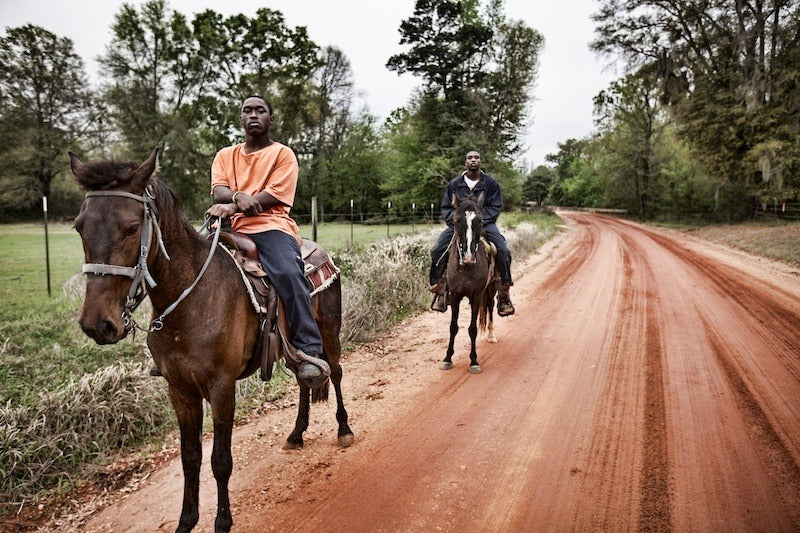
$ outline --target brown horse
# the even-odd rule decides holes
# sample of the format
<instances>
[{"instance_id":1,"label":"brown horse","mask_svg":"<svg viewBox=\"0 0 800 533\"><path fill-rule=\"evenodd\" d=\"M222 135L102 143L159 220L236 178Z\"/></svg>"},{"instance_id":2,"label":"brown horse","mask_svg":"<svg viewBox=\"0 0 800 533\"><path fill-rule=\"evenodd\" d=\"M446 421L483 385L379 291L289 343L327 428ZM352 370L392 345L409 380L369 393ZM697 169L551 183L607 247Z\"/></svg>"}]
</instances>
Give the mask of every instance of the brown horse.
<instances>
[{"instance_id":1,"label":"brown horse","mask_svg":"<svg viewBox=\"0 0 800 533\"><path fill-rule=\"evenodd\" d=\"M157 150L143 163L104 161L86 165L70 152L71 168L86 197L74 225L81 236L85 253L86 295L79 322L84 332L99 344L117 343L132 329L131 304L144 298L145 283L155 319L148 330L147 343L152 355L168 384L168 393L179 422L184 483L183 504L177 531L190 531L199 519L199 482L204 398L210 403L213 420L214 438L211 463L218 490L218 506L214 530L229 531L232 523L227 485L232 471L231 439L234 416L236 380L251 375L260 365L259 356L253 356L259 330L259 317L247 296L242 278L231 256L221 252L195 230L182 213L174 193L156 178ZM341 285L338 277L333 285L312 297L312 308L322 336L325 358L330 366L337 402L338 439L341 446L349 446L353 440L341 392L342 370L340 364ZM300 382L300 402L295 426L287 440L287 447L302 447L304 431L308 428L310 390ZM311 400L327 399L328 381L319 389L315 389Z\"/></svg>"},{"instance_id":2,"label":"brown horse","mask_svg":"<svg viewBox=\"0 0 800 533\"><path fill-rule=\"evenodd\" d=\"M471 319L468 331L471 341L470 361L469 372L475 374L482 372L476 355L476 340L479 322L481 330L488 329L488 342L496 342L493 330L493 310L498 281L494 269L494 262L491 258L483 234L482 214L483 192L476 198L471 195L460 200L454 194L452 200L455 210L453 217L453 238L450 245L446 272L447 280L448 300L451 310L450 337L446 355L441 365L442 370L448 370L453 367L451 359L454 352L454 341L459 328L458 319L460 303L463 298L467 297L471 308Z\"/></svg>"}]
</instances>

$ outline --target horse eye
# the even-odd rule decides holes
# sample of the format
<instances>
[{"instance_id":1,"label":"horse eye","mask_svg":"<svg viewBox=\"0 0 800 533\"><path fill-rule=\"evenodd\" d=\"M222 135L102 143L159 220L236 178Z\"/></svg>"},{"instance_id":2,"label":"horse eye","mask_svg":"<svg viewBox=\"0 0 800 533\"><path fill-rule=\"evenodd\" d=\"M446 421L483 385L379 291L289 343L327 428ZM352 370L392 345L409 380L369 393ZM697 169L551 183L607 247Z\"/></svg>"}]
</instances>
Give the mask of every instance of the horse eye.
<instances>
[{"instance_id":1,"label":"horse eye","mask_svg":"<svg viewBox=\"0 0 800 533\"><path fill-rule=\"evenodd\" d=\"M127 237L131 236L136 234L139 228L140 224L139 223L135 223L130 226L124 231L124 236Z\"/></svg>"}]
</instances>

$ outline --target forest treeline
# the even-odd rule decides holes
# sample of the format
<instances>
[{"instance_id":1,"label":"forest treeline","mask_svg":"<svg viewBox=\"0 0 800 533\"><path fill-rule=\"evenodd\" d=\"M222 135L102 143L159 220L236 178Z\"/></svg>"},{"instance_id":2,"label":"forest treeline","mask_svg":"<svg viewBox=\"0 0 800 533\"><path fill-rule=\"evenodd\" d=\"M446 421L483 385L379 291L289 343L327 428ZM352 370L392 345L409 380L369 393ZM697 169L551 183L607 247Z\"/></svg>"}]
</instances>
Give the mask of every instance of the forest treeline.
<instances>
[{"instance_id":1,"label":"forest treeline","mask_svg":"<svg viewBox=\"0 0 800 533\"><path fill-rule=\"evenodd\" d=\"M99 79L90 81L71 41L32 24L4 30L0 50L0 221L35 217L47 195L51 213L65 219L77 213L82 197L68 176L68 148L88 159L108 157L142 160L155 146L161 149L160 176L179 195L188 214L200 217L209 203L209 167L216 150L241 140L239 105L246 95L263 94L277 113L273 137L294 148L302 170L294 214L308 214L314 195L323 213L384 214L389 201L398 211L430 216L430 204L438 205L446 181L462 169L466 150L479 149L486 169L501 181L508 206L526 203L623 208L642 218L700 216L727 219L750 217L760 206L797 201L800 178L800 1L691 0L682 2L603 0L597 3L593 49L608 60L620 62L628 73L594 97L596 129L585 138L564 140L542 166L525 167L523 136L531 121L530 113L544 40L532 21L511 20L504 14L504 0L417 0L412 13L398 25L398 39L403 51L386 59L386 68L399 74L409 73L421 80L417 89L384 122L357 104L357 85L348 58L339 48L314 44L304 27L289 27L281 12L261 7L252 15L223 15L210 9L188 16L172 9L165 0L150 0L138 5L124 4L115 15L105 52L98 57Z\"/></svg>"}]
</instances>

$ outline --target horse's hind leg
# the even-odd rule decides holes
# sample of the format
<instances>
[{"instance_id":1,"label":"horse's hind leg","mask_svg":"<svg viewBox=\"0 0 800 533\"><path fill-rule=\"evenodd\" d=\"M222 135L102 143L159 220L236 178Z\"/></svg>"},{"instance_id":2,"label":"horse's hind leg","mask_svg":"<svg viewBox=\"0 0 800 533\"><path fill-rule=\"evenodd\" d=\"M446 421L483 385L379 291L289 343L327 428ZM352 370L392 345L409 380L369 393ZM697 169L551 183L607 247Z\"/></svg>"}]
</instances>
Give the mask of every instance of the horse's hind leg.
<instances>
[{"instance_id":1,"label":"horse's hind leg","mask_svg":"<svg viewBox=\"0 0 800 533\"><path fill-rule=\"evenodd\" d=\"M180 429L181 455L184 477L184 491L182 509L176 533L190 532L199 521L199 482L202 454L201 438L203 413L202 408L202 399L198 397L186 397L174 388L170 386L169 395L178 420Z\"/></svg>"},{"instance_id":2,"label":"horse's hind leg","mask_svg":"<svg viewBox=\"0 0 800 533\"><path fill-rule=\"evenodd\" d=\"M487 309L487 314L488 318L487 323L487 333L486 340L490 343L497 343L497 338L494 332L493 319L493 315L495 303L494 298L495 291L487 288L487 291L485 295L485 302Z\"/></svg>"},{"instance_id":3,"label":"horse's hind leg","mask_svg":"<svg viewBox=\"0 0 800 533\"><path fill-rule=\"evenodd\" d=\"M449 343L445 357L439 367L443 370L448 370L452 368L452 356L454 353L454 341L458 331L458 319L460 302L454 301L450 301L451 312L450 335Z\"/></svg>"},{"instance_id":4,"label":"horse's hind leg","mask_svg":"<svg viewBox=\"0 0 800 533\"><path fill-rule=\"evenodd\" d=\"M218 502L215 524L215 532L222 532L226 533L230 530L233 523L230 507L228 484L232 471L233 463L231 451L231 440L234 417L235 403L235 383L231 382L216 387L211 391L210 400L212 411L214 431L214 440L211 459L212 470L217 484Z\"/></svg>"},{"instance_id":5,"label":"horse's hind leg","mask_svg":"<svg viewBox=\"0 0 800 533\"><path fill-rule=\"evenodd\" d=\"M477 332L478 333L477 321L480 305L479 298L470 298L471 314L471 320L468 329L471 345L469 373L476 374L482 372L477 360L476 345Z\"/></svg>"}]
</instances>

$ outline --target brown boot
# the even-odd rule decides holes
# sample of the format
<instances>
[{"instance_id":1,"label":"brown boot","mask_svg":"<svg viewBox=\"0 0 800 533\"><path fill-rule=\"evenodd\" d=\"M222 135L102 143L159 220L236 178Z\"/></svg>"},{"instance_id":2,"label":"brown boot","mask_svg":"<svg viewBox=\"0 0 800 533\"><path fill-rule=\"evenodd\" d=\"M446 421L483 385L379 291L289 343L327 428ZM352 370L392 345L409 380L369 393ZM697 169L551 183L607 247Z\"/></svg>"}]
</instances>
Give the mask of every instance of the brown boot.
<instances>
[{"instance_id":1,"label":"brown boot","mask_svg":"<svg viewBox=\"0 0 800 533\"><path fill-rule=\"evenodd\" d=\"M510 285L508 284L501 284L498 290L497 299L498 303L497 310L498 315L502 317L513 315L515 311L514 307L510 299L509 289Z\"/></svg>"},{"instance_id":2,"label":"brown boot","mask_svg":"<svg viewBox=\"0 0 800 533\"><path fill-rule=\"evenodd\" d=\"M438 312L445 312L447 308L447 297L446 284L443 277L435 284L429 287L429 290L435 294L431 305L431 309Z\"/></svg>"}]
</instances>

